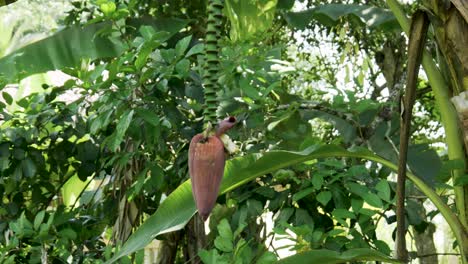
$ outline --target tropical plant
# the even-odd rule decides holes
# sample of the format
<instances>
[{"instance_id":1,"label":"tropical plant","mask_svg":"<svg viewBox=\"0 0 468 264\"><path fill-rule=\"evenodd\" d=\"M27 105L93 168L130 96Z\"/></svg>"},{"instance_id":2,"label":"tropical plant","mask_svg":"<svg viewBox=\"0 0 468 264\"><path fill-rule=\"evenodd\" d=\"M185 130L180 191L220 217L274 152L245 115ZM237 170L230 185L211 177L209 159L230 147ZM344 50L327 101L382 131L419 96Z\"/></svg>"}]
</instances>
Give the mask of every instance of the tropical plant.
<instances>
[{"instance_id":1,"label":"tropical plant","mask_svg":"<svg viewBox=\"0 0 468 264\"><path fill-rule=\"evenodd\" d=\"M0 59L0 88L31 75L58 69L68 74L71 79L58 86L42 85L43 89L17 99L4 89L0 103L0 191L3 197L0 218L0 258L2 263L106 262L141 263L146 246L156 239L161 242L158 263L190 262L217 263L271 263L284 256L274 246L279 238L295 255L281 259L280 263L320 261L328 263L367 261L400 262L391 257L391 242L378 227L383 221L394 224L397 183L393 176L398 167L399 147L399 99L405 79L406 58L403 32L409 33L407 14L419 8L419 2L403 7L394 0L330 4L326 1L226 1L221 17L222 1L177 1L165 2L140 0L118 1L73 1L74 8L66 16L66 28L44 39L18 49ZM425 235L426 241L432 241L431 220L440 213L450 226L464 264L468 248L465 208L465 153L461 136L465 82L463 34L451 34L466 25L466 7L454 0L447 11L434 1L423 2L432 12L430 18L436 31L427 38L438 43L423 53L422 63L427 77L419 76L416 93L418 114L413 121L413 144L409 146L405 219L413 235ZM239 150L227 161L218 203L207 223L211 231L206 237L203 223L197 215L188 178L187 155L190 139L226 115L235 115L241 123L229 133ZM445 140L420 131L436 131L444 128ZM411 259L438 252L421 251L410 253ZM430 213L423 204L427 199L437 208ZM449 101L457 94L455 107ZM443 22L449 29L439 28Z\"/></svg>"}]
</instances>

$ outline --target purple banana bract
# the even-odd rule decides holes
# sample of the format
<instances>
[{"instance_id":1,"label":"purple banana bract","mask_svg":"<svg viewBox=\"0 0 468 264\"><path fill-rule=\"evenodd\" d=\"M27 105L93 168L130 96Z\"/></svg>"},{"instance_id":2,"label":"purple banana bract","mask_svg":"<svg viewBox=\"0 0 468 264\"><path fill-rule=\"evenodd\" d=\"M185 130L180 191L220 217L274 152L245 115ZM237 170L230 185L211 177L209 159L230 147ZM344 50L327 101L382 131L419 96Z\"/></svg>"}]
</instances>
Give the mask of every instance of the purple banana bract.
<instances>
[{"instance_id":1,"label":"purple banana bract","mask_svg":"<svg viewBox=\"0 0 468 264\"><path fill-rule=\"evenodd\" d=\"M215 135L205 138L201 133L194 136L191 141L189 148L189 156L188 160L189 172L192 184L192 190L194 198L199 214L205 222L214 207L217 198L221 181L223 176L226 156L223 143L220 138L224 133L235 125L236 121L236 117L228 117L220 122L216 129Z\"/></svg>"}]
</instances>

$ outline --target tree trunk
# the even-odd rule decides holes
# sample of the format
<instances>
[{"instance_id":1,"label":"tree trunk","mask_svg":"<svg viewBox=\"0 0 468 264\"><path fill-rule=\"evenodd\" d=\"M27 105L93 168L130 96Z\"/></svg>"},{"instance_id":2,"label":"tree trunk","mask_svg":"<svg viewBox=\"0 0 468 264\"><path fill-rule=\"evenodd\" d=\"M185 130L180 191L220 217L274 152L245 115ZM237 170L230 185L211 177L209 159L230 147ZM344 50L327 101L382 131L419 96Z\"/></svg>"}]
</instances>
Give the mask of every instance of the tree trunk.
<instances>
[{"instance_id":1,"label":"tree trunk","mask_svg":"<svg viewBox=\"0 0 468 264\"><path fill-rule=\"evenodd\" d=\"M433 237L435 230L435 226L430 222L429 225L424 232L420 233L413 229L414 238L418 256L425 256L427 257L419 257L419 264L438 264L438 259L437 255L428 256L425 255L436 254L436 248L434 242Z\"/></svg>"},{"instance_id":2,"label":"tree trunk","mask_svg":"<svg viewBox=\"0 0 468 264\"><path fill-rule=\"evenodd\" d=\"M158 252L157 257L156 264L166 264L175 263L175 262L177 255L177 251L180 239L180 231L175 231L177 232L172 232L165 235L164 236L164 240L161 241L161 245Z\"/></svg>"},{"instance_id":3,"label":"tree trunk","mask_svg":"<svg viewBox=\"0 0 468 264\"><path fill-rule=\"evenodd\" d=\"M192 218L185 228L186 232L186 244L184 250L185 261L193 264L197 264L202 263L197 253L206 246L205 232L204 223L201 219L198 214Z\"/></svg>"}]
</instances>

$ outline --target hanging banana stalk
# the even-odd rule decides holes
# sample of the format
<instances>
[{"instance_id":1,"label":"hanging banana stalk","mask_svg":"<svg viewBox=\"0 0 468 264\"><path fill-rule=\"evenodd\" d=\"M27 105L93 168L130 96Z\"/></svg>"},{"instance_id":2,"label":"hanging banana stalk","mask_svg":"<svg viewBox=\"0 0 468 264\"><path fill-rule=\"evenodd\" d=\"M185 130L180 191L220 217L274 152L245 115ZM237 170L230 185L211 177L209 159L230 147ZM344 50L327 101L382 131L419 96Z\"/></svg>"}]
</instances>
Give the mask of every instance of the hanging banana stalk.
<instances>
[{"instance_id":1,"label":"hanging banana stalk","mask_svg":"<svg viewBox=\"0 0 468 264\"><path fill-rule=\"evenodd\" d=\"M224 145L221 136L236 124L236 117L229 117L219 123L215 131L212 131L212 124L216 121L217 117L216 113L218 105L217 92L219 87L218 82L219 77L218 42L222 26L222 12L223 4L221 0L210 0L208 7L208 17L205 44L205 61L203 79L205 106L204 114L205 132L195 135L192 139L189 148L189 156L188 160L190 179L191 177L193 196L200 216L205 222L214 206L217 198L221 181L224 174L224 170L226 155L224 149Z\"/></svg>"},{"instance_id":2,"label":"hanging banana stalk","mask_svg":"<svg viewBox=\"0 0 468 264\"><path fill-rule=\"evenodd\" d=\"M419 68L421 63L428 26L429 25L427 15L422 11L418 11L413 15L409 38L408 51L407 79L405 95L400 122L400 137L399 160L396 194L397 194L397 207L396 211L397 223L396 250L398 260L408 262L408 252L406 248L405 235L406 237L405 210L405 179L407 163L407 154L409 141L412 110L415 100L416 89L417 85Z\"/></svg>"},{"instance_id":3,"label":"hanging banana stalk","mask_svg":"<svg viewBox=\"0 0 468 264\"><path fill-rule=\"evenodd\" d=\"M205 104L204 115L205 127L209 127L208 123L214 124L217 118L216 114L217 110L218 102L216 91L218 90L219 66L219 54L218 56L219 46L218 41L220 37L222 28L222 14L223 4L222 0L209 0L207 9L208 15L205 43L205 49L204 53L205 59L204 65L203 82L204 96Z\"/></svg>"}]
</instances>

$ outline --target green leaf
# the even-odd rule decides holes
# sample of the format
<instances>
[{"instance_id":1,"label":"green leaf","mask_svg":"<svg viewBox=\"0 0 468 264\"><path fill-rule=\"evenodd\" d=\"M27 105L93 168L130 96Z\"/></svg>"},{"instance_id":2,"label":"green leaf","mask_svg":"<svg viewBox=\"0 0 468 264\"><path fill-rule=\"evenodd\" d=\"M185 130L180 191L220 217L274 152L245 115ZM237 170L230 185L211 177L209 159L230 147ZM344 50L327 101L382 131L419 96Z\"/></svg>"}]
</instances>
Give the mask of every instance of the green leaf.
<instances>
[{"instance_id":1,"label":"green leaf","mask_svg":"<svg viewBox=\"0 0 468 264\"><path fill-rule=\"evenodd\" d=\"M2 96L7 104L10 105L13 103L13 99L11 95L10 94L6 92L2 92Z\"/></svg>"},{"instance_id":2,"label":"green leaf","mask_svg":"<svg viewBox=\"0 0 468 264\"><path fill-rule=\"evenodd\" d=\"M264 153L251 154L226 161L224 176L220 188L220 195L237 188L253 180L266 174L274 172L279 169L302 163L306 161L320 158L339 157L350 157L366 159L380 163L396 171L398 166L374 154L368 150L363 148L355 148L350 150L346 150L339 146L329 144L324 146L312 146L300 152L282 151L272 151ZM171 193L161 204L156 212L152 215L133 233L122 247L120 251L113 256L107 263L112 263L123 257L131 254L143 248L153 240L156 236L183 228L190 219L196 212L196 210L191 191L191 182L187 180ZM456 223L456 217L451 210L433 190L417 177L411 173L407 173L407 177L424 193L428 196L449 222L454 224L454 229L461 228Z\"/></svg>"},{"instance_id":3,"label":"green leaf","mask_svg":"<svg viewBox=\"0 0 468 264\"><path fill-rule=\"evenodd\" d=\"M315 175L313 175L312 178L312 184L316 190L322 189L321 188L324 182L324 178L323 175L319 174Z\"/></svg>"},{"instance_id":4,"label":"green leaf","mask_svg":"<svg viewBox=\"0 0 468 264\"><path fill-rule=\"evenodd\" d=\"M377 195L383 200L390 202L391 198L391 192L390 187L387 180L382 179L376 186L375 188L377 191L378 192Z\"/></svg>"},{"instance_id":5,"label":"green leaf","mask_svg":"<svg viewBox=\"0 0 468 264\"><path fill-rule=\"evenodd\" d=\"M463 186L468 185L468 174L465 174L460 177L455 178L453 185L456 186Z\"/></svg>"},{"instance_id":6,"label":"green leaf","mask_svg":"<svg viewBox=\"0 0 468 264\"><path fill-rule=\"evenodd\" d=\"M140 71L142 67L146 64L147 59L150 53L153 51L154 47L151 45L146 45L146 42L145 45L140 49L134 64L137 70Z\"/></svg>"},{"instance_id":7,"label":"green leaf","mask_svg":"<svg viewBox=\"0 0 468 264\"><path fill-rule=\"evenodd\" d=\"M326 206L331 199L332 197L332 193L329 191L324 191L319 193L316 198L322 205Z\"/></svg>"},{"instance_id":8,"label":"green leaf","mask_svg":"<svg viewBox=\"0 0 468 264\"><path fill-rule=\"evenodd\" d=\"M141 108L136 108L136 112L137 116L141 117L145 122L153 126L154 127L159 127L160 125L160 119L158 115L153 111L147 109Z\"/></svg>"},{"instance_id":9,"label":"green leaf","mask_svg":"<svg viewBox=\"0 0 468 264\"><path fill-rule=\"evenodd\" d=\"M268 264L273 263L277 261L277 259L276 255L272 252L266 251L268 252L263 253L260 257L256 262L256 264Z\"/></svg>"},{"instance_id":10,"label":"green leaf","mask_svg":"<svg viewBox=\"0 0 468 264\"><path fill-rule=\"evenodd\" d=\"M365 195L369 190L369 189L359 184L352 182L350 182L346 184L346 185L350 191L351 192L363 198Z\"/></svg>"},{"instance_id":11,"label":"green leaf","mask_svg":"<svg viewBox=\"0 0 468 264\"><path fill-rule=\"evenodd\" d=\"M435 179L442 167L442 163L439 156L435 150L431 148L428 144L418 144L409 146L408 151L408 158L407 162L413 173L419 177L426 182L429 186L434 186Z\"/></svg>"},{"instance_id":12,"label":"green leaf","mask_svg":"<svg viewBox=\"0 0 468 264\"><path fill-rule=\"evenodd\" d=\"M460 159L455 159L457 160L449 160L444 162L441 168L436 177L439 182L445 182L449 180L452 176L453 170L461 170L465 168L464 160Z\"/></svg>"},{"instance_id":13,"label":"green leaf","mask_svg":"<svg viewBox=\"0 0 468 264\"><path fill-rule=\"evenodd\" d=\"M200 257L204 264L216 264L220 263L220 256L216 249L215 249L208 251L203 249L198 252L198 253Z\"/></svg>"},{"instance_id":14,"label":"green leaf","mask_svg":"<svg viewBox=\"0 0 468 264\"><path fill-rule=\"evenodd\" d=\"M115 135L117 144L112 145L111 148L114 152L115 151L122 141L124 136L127 131L129 125L132 120L134 111L133 109L131 110L127 110L122 116L119 121L115 130Z\"/></svg>"},{"instance_id":15,"label":"green leaf","mask_svg":"<svg viewBox=\"0 0 468 264\"><path fill-rule=\"evenodd\" d=\"M139 31L141 35L142 35L144 39L148 41L151 40L151 39L156 32L154 28L150 26L146 25L144 25L139 28Z\"/></svg>"},{"instance_id":16,"label":"green leaf","mask_svg":"<svg viewBox=\"0 0 468 264\"><path fill-rule=\"evenodd\" d=\"M39 228L41 224L42 223L45 216L45 210L41 210L40 212L36 214L34 221L34 224L33 225L35 230L39 230Z\"/></svg>"},{"instance_id":17,"label":"green leaf","mask_svg":"<svg viewBox=\"0 0 468 264\"><path fill-rule=\"evenodd\" d=\"M368 192L362 197L366 203L367 203L372 206L379 208L382 208L383 206L382 202L378 195L374 194L375 193Z\"/></svg>"},{"instance_id":18,"label":"green leaf","mask_svg":"<svg viewBox=\"0 0 468 264\"><path fill-rule=\"evenodd\" d=\"M345 219L349 218L350 219L354 219L356 218L355 214L352 213L345 209L342 209L338 208L333 210L332 215L337 218Z\"/></svg>"},{"instance_id":19,"label":"green leaf","mask_svg":"<svg viewBox=\"0 0 468 264\"><path fill-rule=\"evenodd\" d=\"M32 159L28 157L21 162L22 166L23 174L25 177L32 177L36 174L37 170L37 168L35 164L32 160Z\"/></svg>"},{"instance_id":20,"label":"green leaf","mask_svg":"<svg viewBox=\"0 0 468 264\"><path fill-rule=\"evenodd\" d=\"M364 23L371 28L378 28L391 30L392 29L398 29L399 26L393 14L388 10L368 5L346 4L328 4L324 5L320 5L314 8L299 12L292 12L284 13L284 17L290 26L300 29L305 29L309 23L310 23L314 20L326 26L332 27L336 25L342 17L352 17L356 20Z\"/></svg>"},{"instance_id":21,"label":"green leaf","mask_svg":"<svg viewBox=\"0 0 468 264\"><path fill-rule=\"evenodd\" d=\"M298 201L310 194L314 192L314 188L312 187L308 187L310 188L306 188L293 195L293 201Z\"/></svg>"},{"instance_id":22,"label":"green leaf","mask_svg":"<svg viewBox=\"0 0 468 264\"><path fill-rule=\"evenodd\" d=\"M282 209L281 208L280 213L276 220L279 223L287 223L289 219L293 214L294 213L294 209L292 208L287 207L287 208Z\"/></svg>"},{"instance_id":23,"label":"green leaf","mask_svg":"<svg viewBox=\"0 0 468 264\"><path fill-rule=\"evenodd\" d=\"M289 10L294 6L295 0L278 0L277 7L278 9L282 9Z\"/></svg>"},{"instance_id":24,"label":"green leaf","mask_svg":"<svg viewBox=\"0 0 468 264\"><path fill-rule=\"evenodd\" d=\"M10 155L10 144L7 142L2 142L4 143L0 143L0 158L8 158Z\"/></svg>"},{"instance_id":25,"label":"green leaf","mask_svg":"<svg viewBox=\"0 0 468 264\"><path fill-rule=\"evenodd\" d=\"M359 199L351 199L351 206L353 210L354 213L359 213L361 210L363 206L363 200Z\"/></svg>"},{"instance_id":26,"label":"green leaf","mask_svg":"<svg viewBox=\"0 0 468 264\"><path fill-rule=\"evenodd\" d=\"M59 231L59 235L64 238L66 238L72 240L76 239L77 235L77 234L73 229L69 228L65 228L65 229Z\"/></svg>"},{"instance_id":27,"label":"green leaf","mask_svg":"<svg viewBox=\"0 0 468 264\"><path fill-rule=\"evenodd\" d=\"M232 240L222 237L216 237L214 243L217 249L218 249L224 252L232 252L232 251L234 247Z\"/></svg>"},{"instance_id":28,"label":"green leaf","mask_svg":"<svg viewBox=\"0 0 468 264\"><path fill-rule=\"evenodd\" d=\"M351 262L364 261L380 261L388 263L403 263L393 259L386 255L375 250L364 248L356 248L345 251L341 253L335 251L322 249L318 250L313 250L304 252L282 259L277 262L280 264L290 264L313 263L325 263L330 264Z\"/></svg>"},{"instance_id":29,"label":"green leaf","mask_svg":"<svg viewBox=\"0 0 468 264\"><path fill-rule=\"evenodd\" d=\"M150 28L145 28L140 32L145 39L150 40L148 39L158 40L159 42L163 42L167 40L175 34L181 30L188 24L189 20L174 18L162 18L154 19L147 17L143 18L129 18L128 21L127 26L135 28L140 28L146 26L151 26L154 30L154 32L149 29ZM161 35L158 37L152 36L155 34L160 34L165 31L168 34Z\"/></svg>"},{"instance_id":30,"label":"green leaf","mask_svg":"<svg viewBox=\"0 0 468 264\"><path fill-rule=\"evenodd\" d=\"M67 29L61 31L47 38L38 41L24 47L0 59L0 74L10 82L16 82L27 76L52 70L81 65L81 61L86 58L93 60L98 58L117 57L124 51L124 43L115 40L111 41L108 37L104 37L96 34L106 28L110 28L111 24L106 22L86 26L83 28L79 26L73 26Z\"/></svg>"},{"instance_id":31,"label":"green leaf","mask_svg":"<svg viewBox=\"0 0 468 264\"><path fill-rule=\"evenodd\" d=\"M190 35L178 41L175 48L176 56L181 57L183 56L189 45L191 41L192 37L191 35Z\"/></svg>"},{"instance_id":32,"label":"green leaf","mask_svg":"<svg viewBox=\"0 0 468 264\"><path fill-rule=\"evenodd\" d=\"M26 151L20 148L15 148L13 151L13 157L18 160L23 160L26 156Z\"/></svg>"},{"instance_id":33,"label":"green leaf","mask_svg":"<svg viewBox=\"0 0 468 264\"><path fill-rule=\"evenodd\" d=\"M61 69L68 67L79 67L83 59L95 60L96 59L117 57L122 54L126 47L125 43L115 38L110 38L98 33L111 28L111 23L107 22L102 23L92 24L84 27L78 26L73 26L58 32L51 36L28 45L0 59L0 77L4 78L6 82L13 83L33 74L46 72L50 70ZM139 28L142 24L150 26L154 28L156 32L164 31L168 33L164 35L164 38L158 38L159 43L168 39L187 25L187 20L167 18L155 19L143 18L145 19L129 19L128 24L129 27Z\"/></svg>"},{"instance_id":34,"label":"green leaf","mask_svg":"<svg viewBox=\"0 0 468 264\"><path fill-rule=\"evenodd\" d=\"M231 21L230 37L232 41L242 41L251 39L257 36L262 36L262 33L270 28L275 15L277 0L253 1L246 1L226 0L224 10L227 17Z\"/></svg>"},{"instance_id":35,"label":"green leaf","mask_svg":"<svg viewBox=\"0 0 468 264\"><path fill-rule=\"evenodd\" d=\"M175 68L178 74L183 78L187 76L190 69L190 61L186 59L183 59L176 63L176 65Z\"/></svg>"},{"instance_id":36,"label":"green leaf","mask_svg":"<svg viewBox=\"0 0 468 264\"><path fill-rule=\"evenodd\" d=\"M195 45L186 53L185 58L187 58L193 55L200 54L202 53L204 49L204 44L202 43L200 43Z\"/></svg>"},{"instance_id":37,"label":"green leaf","mask_svg":"<svg viewBox=\"0 0 468 264\"><path fill-rule=\"evenodd\" d=\"M116 6L114 2L109 2L111 1L104 3L103 2L100 6L100 8L104 14L104 15L109 16L116 10Z\"/></svg>"},{"instance_id":38,"label":"green leaf","mask_svg":"<svg viewBox=\"0 0 468 264\"><path fill-rule=\"evenodd\" d=\"M231 228L231 227L228 222L225 218L221 220L217 228L220 236L229 240L232 240L233 238L233 234Z\"/></svg>"},{"instance_id":39,"label":"green leaf","mask_svg":"<svg viewBox=\"0 0 468 264\"><path fill-rule=\"evenodd\" d=\"M303 209L299 208L297 208L295 214L295 225L300 226L304 225L308 225L309 226L312 231L313 229L315 224L313 219L307 211Z\"/></svg>"},{"instance_id":40,"label":"green leaf","mask_svg":"<svg viewBox=\"0 0 468 264\"><path fill-rule=\"evenodd\" d=\"M300 110L301 115L304 121L308 121L312 119L317 118L328 122L334 126L338 130L340 134L343 138L346 143L353 141L357 137L355 128L353 124L346 120L326 112L313 110Z\"/></svg>"}]
</instances>

